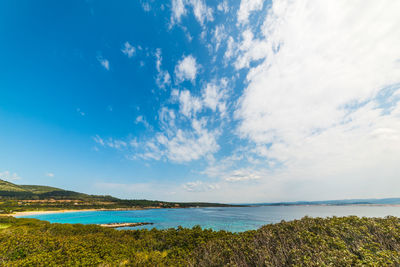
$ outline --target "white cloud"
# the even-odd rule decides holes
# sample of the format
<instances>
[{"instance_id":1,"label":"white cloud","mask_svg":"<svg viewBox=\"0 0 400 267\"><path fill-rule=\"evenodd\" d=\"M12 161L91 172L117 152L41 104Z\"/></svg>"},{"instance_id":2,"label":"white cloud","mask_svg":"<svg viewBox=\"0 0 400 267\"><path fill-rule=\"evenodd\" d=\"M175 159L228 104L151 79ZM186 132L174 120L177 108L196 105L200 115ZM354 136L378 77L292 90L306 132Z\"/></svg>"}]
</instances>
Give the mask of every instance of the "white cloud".
<instances>
[{"instance_id":1,"label":"white cloud","mask_svg":"<svg viewBox=\"0 0 400 267\"><path fill-rule=\"evenodd\" d=\"M227 44L227 48L224 55L225 59L229 59L235 55L236 44L233 38L232 37L231 35L228 39Z\"/></svg>"},{"instance_id":2,"label":"white cloud","mask_svg":"<svg viewBox=\"0 0 400 267\"><path fill-rule=\"evenodd\" d=\"M210 83L204 88L203 93L204 104L214 111L216 111L216 109L222 97L218 89L217 85Z\"/></svg>"},{"instance_id":3,"label":"white cloud","mask_svg":"<svg viewBox=\"0 0 400 267\"><path fill-rule=\"evenodd\" d=\"M219 51L218 50L223 40L227 39L226 38L225 28L224 25L218 25L215 27L214 34L213 38L216 45L215 46L215 51Z\"/></svg>"},{"instance_id":4,"label":"white cloud","mask_svg":"<svg viewBox=\"0 0 400 267\"><path fill-rule=\"evenodd\" d=\"M125 141L111 138L105 140L98 135L96 135L93 139L96 143L103 147L107 147L117 149L119 150L127 147L127 143Z\"/></svg>"},{"instance_id":5,"label":"white cloud","mask_svg":"<svg viewBox=\"0 0 400 267\"><path fill-rule=\"evenodd\" d=\"M101 56L98 56L97 59L102 66L107 70L111 69L110 68L110 66L109 61Z\"/></svg>"},{"instance_id":6,"label":"white cloud","mask_svg":"<svg viewBox=\"0 0 400 267\"><path fill-rule=\"evenodd\" d=\"M316 190L313 194L322 197L343 197L350 192L361 197L368 197L368 193L381 195L396 194L387 184L400 186L396 173L400 173L400 169L395 159L400 158L400 104L397 100L389 106L378 96L386 87L394 85L391 96L399 92L400 74L400 35L395 33L400 26L400 18L397 13L400 8L400 1L344 1L323 2L305 1L274 1L262 27L263 37L255 38L249 29L243 33L236 65L238 69L250 67L252 62L257 60L262 63L248 69L247 85L234 116L239 120L238 135L256 145L254 152L266 158L278 160L283 166L268 179L279 179L282 185L307 180L308 187Z\"/></svg>"},{"instance_id":7,"label":"white cloud","mask_svg":"<svg viewBox=\"0 0 400 267\"><path fill-rule=\"evenodd\" d=\"M145 142L147 143L142 144L144 147L144 152L141 151L135 154L133 158L133 159L140 158L148 160L152 159L153 160L159 160L163 158L165 154L164 151L161 150L157 143L154 143L158 140L153 140L149 141Z\"/></svg>"},{"instance_id":8,"label":"white cloud","mask_svg":"<svg viewBox=\"0 0 400 267\"><path fill-rule=\"evenodd\" d=\"M171 22L170 27L177 23L180 23L182 17L187 15L187 7L189 4L192 8L194 16L201 26L204 26L205 21L213 21L213 12L212 8L208 7L204 1L205 0L172 0L171 7L172 14L171 17Z\"/></svg>"},{"instance_id":9,"label":"white cloud","mask_svg":"<svg viewBox=\"0 0 400 267\"><path fill-rule=\"evenodd\" d=\"M129 143L130 146L136 148L139 146L139 141L138 143L137 138L134 138L130 140Z\"/></svg>"},{"instance_id":10,"label":"white cloud","mask_svg":"<svg viewBox=\"0 0 400 267\"><path fill-rule=\"evenodd\" d=\"M215 112L218 109L221 114L225 116L226 107L227 91L226 89L227 81L226 79L222 79L220 83L221 84L213 83L209 83L204 87L202 91L202 95L204 106L205 106L209 108Z\"/></svg>"},{"instance_id":11,"label":"white cloud","mask_svg":"<svg viewBox=\"0 0 400 267\"><path fill-rule=\"evenodd\" d=\"M192 5L194 14L197 20L202 26L204 25L204 21L213 21L213 10L205 4L204 0L190 0L190 4Z\"/></svg>"},{"instance_id":12,"label":"white cloud","mask_svg":"<svg viewBox=\"0 0 400 267\"><path fill-rule=\"evenodd\" d=\"M229 7L228 2L229 1L225 0L224 1L219 3L217 7L217 10L225 13L229 12Z\"/></svg>"},{"instance_id":13,"label":"white cloud","mask_svg":"<svg viewBox=\"0 0 400 267\"><path fill-rule=\"evenodd\" d=\"M157 75L156 82L158 87L163 89L167 86L171 84L171 79L170 75L168 71L162 71Z\"/></svg>"},{"instance_id":14,"label":"white cloud","mask_svg":"<svg viewBox=\"0 0 400 267\"><path fill-rule=\"evenodd\" d=\"M209 131L204 127L205 125L204 121L192 120L192 130L186 130L186 131L179 129L172 136L168 136L161 134L157 135L157 140L168 159L175 162L187 162L200 159L200 158L208 155L214 153L219 150L219 146L216 140L219 134L218 132Z\"/></svg>"},{"instance_id":15,"label":"white cloud","mask_svg":"<svg viewBox=\"0 0 400 267\"><path fill-rule=\"evenodd\" d=\"M166 107L162 107L159 112L159 121L164 130L168 130L170 128L174 128L175 126L175 120L176 116L174 110L170 109Z\"/></svg>"},{"instance_id":16,"label":"white cloud","mask_svg":"<svg viewBox=\"0 0 400 267\"><path fill-rule=\"evenodd\" d=\"M127 147L127 143L125 141L112 139L113 138L109 138L107 142L106 143L107 146L111 148L120 149Z\"/></svg>"},{"instance_id":17,"label":"white cloud","mask_svg":"<svg viewBox=\"0 0 400 267\"><path fill-rule=\"evenodd\" d=\"M400 56L400 36L393 35L390 30L400 23L396 13L386 8L384 13L374 6L365 5L360 16L361 21L353 19L360 10L356 2L352 5L335 0L335 4L328 5L310 4L310 9L299 12L304 3L285 5L281 2L274 2L272 9L264 24L265 40L262 46L267 48L264 56L254 59L267 58L263 63L249 71L248 77L249 85L245 91L237 115L242 121L240 132L255 141L270 142L277 138L286 140L293 138L294 130L302 136L310 134L316 130L333 126L341 122L349 111L344 107L371 99L385 86L400 82L400 64L396 61ZM259 49L253 43L261 43L261 40L254 40L250 36L243 46L248 48L245 53L251 53ZM342 10L346 4L348 12L339 15L334 12ZM386 49L376 48L377 39ZM367 26L379 21L380 27ZM249 57L244 65L248 65L254 57ZM375 20L371 20L369 16L375 16Z\"/></svg>"},{"instance_id":18,"label":"white cloud","mask_svg":"<svg viewBox=\"0 0 400 267\"><path fill-rule=\"evenodd\" d=\"M140 115L136 117L135 124L143 124L146 128L150 129L152 128L150 124L147 121L142 115Z\"/></svg>"},{"instance_id":19,"label":"white cloud","mask_svg":"<svg viewBox=\"0 0 400 267\"><path fill-rule=\"evenodd\" d=\"M219 150L217 139L220 135L219 129L209 129L206 118L197 118L203 106L203 102L201 98L192 96L188 90L179 91L174 89L173 94L173 101L177 101L180 105L179 114L170 108L164 107L160 109L158 117L160 130L154 136L145 138L139 141L134 140L134 145L129 146L132 150L129 154L128 158L133 159L158 160L168 160L172 162L181 163L207 158ZM95 137L95 141L101 144L102 142L107 145L106 141ZM144 117L138 116L137 121L142 122Z\"/></svg>"},{"instance_id":20,"label":"white cloud","mask_svg":"<svg viewBox=\"0 0 400 267\"><path fill-rule=\"evenodd\" d=\"M209 156L219 150L219 146L217 143L217 139L220 134L220 132L216 130L211 130L207 129L207 121L203 119L190 118L190 127L186 127L186 129L176 127L176 117L174 112L164 107L160 112L160 124L162 131L158 132L154 137L145 142L140 142L144 145L139 146L133 158L154 159L154 160L167 159L173 162L182 163L200 159L200 158Z\"/></svg>"},{"instance_id":21,"label":"white cloud","mask_svg":"<svg viewBox=\"0 0 400 267\"><path fill-rule=\"evenodd\" d=\"M3 171L5 172L0 172L0 179L10 181L20 180L21 178L18 174L14 172L14 173L9 172L11 171Z\"/></svg>"},{"instance_id":22,"label":"white cloud","mask_svg":"<svg viewBox=\"0 0 400 267\"><path fill-rule=\"evenodd\" d=\"M161 72L162 59L162 55L161 55L162 53L160 48L157 48L156 51L156 55L155 53L156 59L156 68L158 72Z\"/></svg>"},{"instance_id":23,"label":"white cloud","mask_svg":"<svg viewBox=\"0 0 400 267\"><path fill-rule=\"evenodd\" d=\"M141 2L142 7L145 12L147 12L151 11L151 7L150 3L146 2Z\"/></svg>"},{"instance_id":24,"label":"white cloud","mask_svg":"<svg viewBox=\"0 0 400 267\"><path fill-rule=\"evenodd\" d=\"M55 177L55 174L50 172L45 174L47 175L46 176L51 178Z\"/></svg>"},{"instance_id":25,"label":"white cloud","mask_svg":"<svg viewBox=\"0 0 400 267\"><path fill-rule=\"evenodd\" d=\"M262 177L256 170L252 169L237 169L228 174L224 179L229 182L237 182L242 181L257 180L262 178Z\"/></svg>"},{"instance_id":26,"label":"white cloud","mask_svg":"<svg viewBox=\"0 0 400 267\"><path fill-rule=\"evenodd\" d=\"M269 44L263 40L254 39L254 34L248 29L242 33L242 42L238 46L239 51L242 52L238 57L234 65L236 69L248 68L252 61L264 59L267 55L267 54L270 49ZM229 48L229 42L228 44L228 50Z\"/></svg>"},{"instance_id":27,"label":"white cloud","mask_svg":"<svg viewBox=\"0 0 400 267\"><path fill-rule=\"evenodd\" d=\"M161 66L162 64L162 60L161 49L157 49L156 52L156 68L158 73L156 79L156 83L159 88L163 89L171 83L171 78L169 72L167 71L162 70Z\"/></svg>"},{"instance_id":28,"label":"white cloud","mask_svg":"<svg viewBox=\"0 0 400 267\"><path fill-rule=\"evenodd\" d=\"M219 159L215 161L209 162L209 166L203 171L200 173L206 175L211 178L217 178L217 179L231 183L232 182L249 182L264 179L271 177L272 172L266 168L269 165L265 161L261 162L256 161L247 153L249 149L248 147L239 148L241 147L235 149L230 155Z\"/></svg>"},{"instance_id":29,"label":"white cloud","mask_svg":"<svg viewBox=\"0 0 400 267\"><path fill-rule=\"evenodd\" d=\"M235 32L226 24L211 35L202 27L204 40L211 37L216 49L221 50L226 39L225 61L232 60L236 70L231 77L239 77L239 73L247 72L243 94L238 101L231 96L232 104L228 100L229 93L218 81L219 67L210 68L211 80L199 80L199 67L194 56L183 57L174 68L178 88L172 91L172 96L158 112L160 130L152 136L138 137L119 146L125 152L132 149L133 158L159 160L183 163L201 159L208 161L209 166L189 183L179 185L179 195L191 201L194 194L198 200L211 201L259 201L369 197L389 197L398 195L400 166L397 161L400 156L400 35L396 34L400 24L398 13L400 3L384 0L380 2L366 0L321 2L308 0L290 1L272 1L270 10L257 13L266 17L262 25L249 25L248 20L264 6L262 1L242 1L238 14L239 34L230 36L225 32ZM188 1L175 1L175 14L172 19L176 23L189 12L193 5ZM157 85L169 84L171 77L163 78L161 49L156 55ZM229 103L229 108L235 109L234 116L236 121L227 125L215 119L222 110L226 110ZM244 148L226 157L220 156L230 149L229 141L235 148L239 142ZM181 88L184 80L201 84L191 91ZM116 147L114 143L100 138L96 141L99 145ZM202 175L214 178L216 191L203 179ZM200 24L208 21L207 17L197 16ZM217 10L226 12L221 2ZM202 72L208 75L208 68L201 67ZM236 136L229 136L234 126Z\"/></svg>"},{"instance_id":30,"label":"white cloud","mask_svg":"<svg viewBox=\"0 0 400 267\"><path fill-rule=\"evenodd\" d=\"M192 82L194 82L196 78L197 73L199 66L196 62L196 60L192 55L188 55L188 56L182 58L177 64L175 68L175 74L178 82L181 82L185 80L189 80Z\"/></svg>"},{"instance_id":31,"label":"white cloud","mask_svg":"<svg viewBox=\"0 0 400 267\"><path fill-rule=\"evenodd\" d=\"M174 92L175 95L176 93L180 104L180 111L183 115L187 117L191 117L193 116L202 109L203 105L201 99L197 97L192 96L189 90L184 90L179 92L175 91Z\"/></svg>"},{"instance_id":32,"label":"white cloud","mask_svg":"<svg viewBox=\"0 0 400 267\"><path fill-rule=\"evenodd\" d=\"M122 53L126 55L129 58L133 57L133 54L134 56L136 50L134 46L133 46L127 41L126 43L125 41L123 48L121 49Z\"/></svg>"},{"instance_id":33,"label":"white cloud","mask_svg":"<svg viewBox=\"0 0 400 267\"><path fill-rule=\"evenodd\" d=\"M171 104L179 103L179 113L167 107L161 107L158 115L160 130L153 136L138 142L135 139L135 145L131 146L134 152L128 157L132 159L161 160L168 160L172 162L181 163L188 162L205 158L210 161L214 154L220 149L217 140L221 133L219 126L210 127L208 119L215 120L215 115L207 116L203 113L204 109L208 108L215 112L218 110L220 118L224 118L226 110L227 89L228 81L224 77L217 82L209 83L204 86L201 96L195 96L188 90L180 90L174 89L171 93ZM135 121L142 123L145 119L140 115ZM108 144L103 140L96 138L95 142Z\"/></svg>"},{"instance_id":34,"label":"white cloud","mask_svg":"<svg viewBox=\"0 0 400 267\"><path fill-rule=\"evenodd\" d=\"M171 22L172 24L181 22L180 21L182 16L186 15L186 9L185 4L186 0L172 0L172 5L171 9L172 11Z\"/></svg>"},{"instance_id":35,"label":"white cloud","mask_svg":"<svg viewBox=\"0 0 400 267\"><path fill-rule=\"evenodd\" d=\"M207 191L216 190L220 189L220 186L218 184L214 183L205 183L201 181L196 181L192 182L189 182L183 185L184 190L191 192L203 192Z\"/></svg>"},{"instance_id":36,"label":"white cloud","mask_svg":"<svg viewBox=\"0 0 400 267\"><path fill-rule=\"evenodd\" d=\"M93 137L93 140L98 144L102 146L105 146L104 138L103 140L99 135L95 135L97 136Z\"/></svg>"},{"instance_id":37,"label":"white cloud","mask_svg":"<svg viewBox=\"0 0 400 267\"><path fill-rule=\"evenodd\" d=\"M239 23L248 23L248 18L251 12L259 10L261 10L263 6L264 0L241 0L240 6L237 15L237 19Z\"/></svg>"}]
</instances>

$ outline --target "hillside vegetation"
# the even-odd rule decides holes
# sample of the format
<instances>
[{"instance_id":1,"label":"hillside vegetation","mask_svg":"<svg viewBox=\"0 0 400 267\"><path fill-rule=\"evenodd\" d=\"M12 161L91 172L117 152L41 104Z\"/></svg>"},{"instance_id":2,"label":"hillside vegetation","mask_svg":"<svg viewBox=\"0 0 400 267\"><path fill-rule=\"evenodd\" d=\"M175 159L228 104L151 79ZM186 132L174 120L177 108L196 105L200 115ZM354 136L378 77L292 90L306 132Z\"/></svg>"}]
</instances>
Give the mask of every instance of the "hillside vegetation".
<instances>
[{"instance_id":1,"label":"hillside vegetation","mask_svg":"<svg viewBox=\"0 0 400 267\"><path fill-rule=\"evenodd\" d=\"M51 198L57 200L65 199L78 200L100 200L98 199L108 200L113 197L107 196L101 196L89 195L72 191L65 190L58 188L48 186L36 185L17 185L0 179L0 199L25 200L40 200L47 199Z\"/></svg>"},{"instance_id":2,"label":"hillside vegetation","mask_svg":"<svg viewBox=\"0 0 400 267\"><path fill-rule=\"evenodd\" d=\"M41 194L50 192L61 191L66 191L61 189L53 187L48 186L32 185L17 185L0 179L0 192L23 192L27 195ZM19 193L15 194L19 196Z\"/></svg>"},{"instance_id":3,"label":"hillside vegetation","mask_svg":"<svg viewBox=\"0 0 400 267\"><path fill-rule=\"evenodd\" d=\"M165 208L190 207L233 206L224 204L212 203L196 203L198 202L188 203L170 202L147 200L124 200L109 196L90 195L48 186L30 185L17 185L6 181L0 180L0 214L7 214L20 211L51 210L77 209L125 209L148 208Z\"/></svg>"},{"instance_id":4,"label":"hillside vegetation","mask_svg":"<svg viewBox=\"0 0 400 267\"><path fill-rule=\"evenodd\" d=\"M0 179L0 191L7 192L26 192L27 190L19 186L14 184Z\"/></svg>"},{"instance_id":5,"label":"hillside vegetation","mask_svg":"<svg viewBox=\"0 0 400 267\"><path fill-rule=\"evenodd\" d=\"M34 219L18 219L10 217L0 217L0 240L0 266L400 266L400 219L393 217L381 218L336 217L324 219L306 217L300 220L264 226L258 230L240 233L206 230L196 227L189 229L182 228L165 230L129 230L123 231L103 228L95 225L52 224Z\"/></svg>"}]
</instances>

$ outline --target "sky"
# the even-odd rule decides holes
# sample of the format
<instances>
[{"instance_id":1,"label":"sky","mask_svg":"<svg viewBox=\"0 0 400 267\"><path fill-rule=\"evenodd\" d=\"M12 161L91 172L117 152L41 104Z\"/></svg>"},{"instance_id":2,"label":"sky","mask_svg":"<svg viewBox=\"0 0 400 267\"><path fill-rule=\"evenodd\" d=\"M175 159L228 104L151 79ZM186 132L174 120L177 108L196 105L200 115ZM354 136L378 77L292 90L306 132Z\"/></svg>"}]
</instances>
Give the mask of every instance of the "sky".
<instances>
[{"instance_id":1,"label":"sky","mask_svg":"<svg viewBox=\"0 0 400 267\"><path fill-rule=\"evenodd\" d=\"M199 0L127 0L113 1L91 0L35 0L6 1L0 2L0 178L14 183L48 185L91 194L106 194L129 199L151 199L171 201L198 201L236 203L367 198L400 197L400 0L335 0L272 0L211 1Z\"/></svg>"}]
</instances>

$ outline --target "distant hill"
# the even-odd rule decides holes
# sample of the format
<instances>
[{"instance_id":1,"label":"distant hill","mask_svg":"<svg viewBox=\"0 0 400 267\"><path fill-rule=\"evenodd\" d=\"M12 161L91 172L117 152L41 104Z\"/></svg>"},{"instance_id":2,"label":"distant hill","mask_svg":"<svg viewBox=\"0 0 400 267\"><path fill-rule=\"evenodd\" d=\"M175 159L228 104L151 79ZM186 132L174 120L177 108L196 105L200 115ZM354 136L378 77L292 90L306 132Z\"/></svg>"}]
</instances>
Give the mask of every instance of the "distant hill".
<instances>
[{"instance_id":1,"label":"distant hill","mask_svg":"<svg viewBox=\"0 0 400 267\"><path fill-rule=\"evenodd\" d=\"M169 202L153 200L125 200L106 195L91 195L62 189L48 186L34 185L17 185L0 179L0 213L9 213L17 211L73 209L120 209L143 208L175 208L198 207L212 207L233 206L225 204L196 202Z\"/></svg>"},{"instance_id":2,"label":"distant hill","mask_svg":"<svg viewBox=\"0 0 400 267\"><path fill-rule=\"evenodd\" d=\"M57 191L66 191L61 189L53 187L36 185L17 185L0 179L0 192L23 192L27 194L39 194Z\"/></svg>"},{"instance_id":3,"label":"distant hill","mask_svg":"<svg viewBox=\"0 0 400 267\"><path fill-rule=\"evenodd\" d=\"M376 199L372 198L370 199L355 199L337 200L315 201L308 201L286 202L268 203L264 203L248 204L251 205L276 206L302 205L359 205L357 204L362 205L362 204L369 205L391 205L400 204L400 198L388 198Z\"/></svg>"},{"instance_id":4,"label":"distant hill","mask_svg":"<svg viewBox=\"0 0 400 267\"><path fill-rule=\"evenodd\" d=\"M27 190L23 188L22 187L6 181L0 179L0 191L15 192L26 192Z\"/></svg>"},{"instance_id":5,"label":"distant hill","mask_svg":"<svg viewBox=\"0 0 400 267\"><path fill-rule=\"evenodd\" d=\"M60 199L83 200L99 200L99 198L108 201L114 198L107 196L99 196L89 195L72 191L65 190L58 188L48 186L34 185L17 185L0 179L0 198L3 199L28 200L32 199L37 200L42 200L51 198L54 199Z\"/></svg>"}]
</instances>

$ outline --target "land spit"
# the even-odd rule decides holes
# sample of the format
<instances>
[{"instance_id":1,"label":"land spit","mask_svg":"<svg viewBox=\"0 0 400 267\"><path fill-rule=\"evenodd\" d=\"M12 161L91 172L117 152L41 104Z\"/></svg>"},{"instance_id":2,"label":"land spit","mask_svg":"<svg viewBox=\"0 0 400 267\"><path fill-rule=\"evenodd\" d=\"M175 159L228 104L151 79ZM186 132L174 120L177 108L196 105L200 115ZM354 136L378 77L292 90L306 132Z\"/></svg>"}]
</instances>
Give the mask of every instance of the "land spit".
<instances>
[{"instance_id":1,"label":"land spit","mask_svg":"<svg viewBox=\"0 0 400 267\"><path fill-rule=\"evenodd\" d=\"M100 224L97 225L107 228L112 228L129 227L133 227L145 225L151 225L154 223L146 222L139 222L137 223L116 223Z\"/></svg>"}]
</instances>

